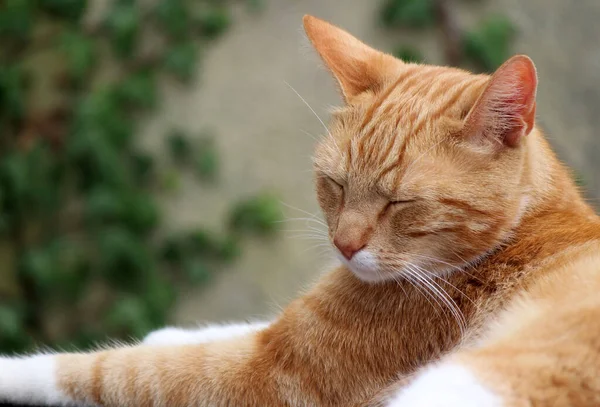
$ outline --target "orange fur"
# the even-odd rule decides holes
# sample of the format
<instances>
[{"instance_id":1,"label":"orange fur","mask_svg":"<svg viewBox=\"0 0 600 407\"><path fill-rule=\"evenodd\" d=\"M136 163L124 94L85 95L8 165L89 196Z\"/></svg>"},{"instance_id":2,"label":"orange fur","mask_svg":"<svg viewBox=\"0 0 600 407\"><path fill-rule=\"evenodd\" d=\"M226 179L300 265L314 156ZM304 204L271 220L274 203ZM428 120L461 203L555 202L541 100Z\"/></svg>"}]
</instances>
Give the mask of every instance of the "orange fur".
<instances>
[{"instance_id":1,"label":"orange fur","mask_svg":"<svg viewBox=\"0 0 600 407\"><path fill-rule=\"evenodd\" d=\"M454 358L474 368L485 382L516 405L556 406L600 404L600 380L597 375L600 358L600 274L600 221L575 188L568 172L556 158L534 123L536 75L531 61L522 55L509 60L492 78L452 68L406 64L366 46L342 30L312 17L304 18L308 36L339 83L347 104L333 114L329 135L322 140L315 153L317 193L334 243L354 252L365 246L378 261L377 275L356 276L345 266L328 273L310 292L291 303L270 327L256 334L217 343L171 347L131 347L88 354L60 355L58 370L60 388L75 399L110 406L134 405L267 406L359 406L380 403L389 390L404 384L417 369L457 349ZM424 293L425 281L444 294ZM415 270L429 273L417 278ZM360 279L379 279L375 284Z\"/></svg>"}]
</instances>

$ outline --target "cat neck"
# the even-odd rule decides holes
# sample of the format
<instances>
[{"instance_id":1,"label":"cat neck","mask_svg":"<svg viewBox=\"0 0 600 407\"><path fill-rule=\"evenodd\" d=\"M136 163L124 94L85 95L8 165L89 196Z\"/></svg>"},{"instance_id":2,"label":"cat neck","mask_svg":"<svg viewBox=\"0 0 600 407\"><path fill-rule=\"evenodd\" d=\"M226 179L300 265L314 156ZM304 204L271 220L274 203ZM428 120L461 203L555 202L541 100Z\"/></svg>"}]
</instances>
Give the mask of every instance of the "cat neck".
<instances>
[{"instance_id":1,"label":"cat neck","mask_svg":"<svg viewBox=\"0 0 600 407\"><path fill-rule=\"evenodd\" d=\"M593 209L587 204L575 184L569 171L558 159L539 129L535 128L527 139L527 154L525 159L522 183L523 189L523 203L520 216L511 233L499 246L475 266L482 273L488 273L490 268L501 267L506 264L512 265L509 269L520 272L523 267L530 266L539 261L546 261L548 257L595 240L600 240L600 219Z\"/></svg>"},{"instance_id":2,"label":"cat neck","mask_svg":"<svg viewBox=\"0 0 600 407\"><path fill-rule=\"evenodd\" d=\"M577 212L584 217L596 217L593 209L586 203L574 182L571 172L561 163L545 138L541 130L535 127L526 139L527 147L522 182L522 186L524 193L523 218L528 214L533 214L541 210L545 211L552 208L556 211L568 210L572 212Z\"/></svg>"}]
</instances>

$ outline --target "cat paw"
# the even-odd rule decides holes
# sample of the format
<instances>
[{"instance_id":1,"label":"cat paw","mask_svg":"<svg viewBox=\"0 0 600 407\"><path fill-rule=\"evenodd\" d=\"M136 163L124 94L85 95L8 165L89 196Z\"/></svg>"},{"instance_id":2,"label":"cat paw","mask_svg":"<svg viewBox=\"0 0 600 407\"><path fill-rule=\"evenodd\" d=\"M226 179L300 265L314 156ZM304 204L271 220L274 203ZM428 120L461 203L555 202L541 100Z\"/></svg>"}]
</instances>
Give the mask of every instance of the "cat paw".
<instances>
[{"instance_id":1,"label":"cat paw","mask_svg":"<svg viewBox=\"0 0 600 407\"><path fill-rule=\"evenodd\" d=\"M406 388L402 390L388 403L386 407L499 407L503 405L501 398L481 384L475 375L466 367L453 363L445 363L433 367L426 370L419 376Z\"/></svg>"}]
</instances>

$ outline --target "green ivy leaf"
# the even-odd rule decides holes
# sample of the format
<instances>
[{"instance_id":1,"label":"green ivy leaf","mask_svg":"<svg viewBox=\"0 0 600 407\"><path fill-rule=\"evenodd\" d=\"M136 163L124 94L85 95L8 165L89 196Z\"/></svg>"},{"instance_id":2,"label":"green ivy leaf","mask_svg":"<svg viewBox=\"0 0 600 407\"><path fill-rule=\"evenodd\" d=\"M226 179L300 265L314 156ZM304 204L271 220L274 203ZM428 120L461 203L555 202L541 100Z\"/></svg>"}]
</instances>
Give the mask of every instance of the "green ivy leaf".
<instances>
[{"instance_id":1,"label":"green ivy leaf","mask_svg":"<svg viewBox=\"0 0 600 407\"><path fill-rule=\"evenodd\" d=\"M198 8L194 14L194 23L203 35L209 38L215 38L223 33L229 26L231 22L231 17L228 9L222 6L212 5L205 5L207 6Z\"/></svg>"},{"instance_id":2,"label":"green ivy leaf","mask_svg":"<svg viewBox=\"0 0 600 407\"><path fill-rule=\"evenodd\" d=\"M170 310L175 303L176 293L174 285L164 277L157 275L148 279L145 284L145 288L143 293L143 297L147 310L148 316L153 328L158 327L162 327L165 323Z\"/></svg>"},{"instance_id":3,"label":"green ivy leaf","mask_svg":"<svg viewBox=\"0 0 600 407\"><path fill-rule=\"evenodd\" d=\"M54 187L57 180L58 182L55 158L46 147L38 144L26 151L16 151L11 154L4 156L3 161L0 165L0 186L2 190L2 202L5 213L14 215L26 212L29 218L42 213L48 213L56 208L60 190Z\"/></svg>"},{"instance_id":4,"label":"green ivy leaf","mask_svg":"<svg viewBox=\"0 0 600 407\"><path fill-rule=\"evenodd\" d=\"M183 82L189 82L193 77L199 56L198 53L198 46L192 42L182 42L184 43L175 44L168 49L164 56L163 65L166 71L174 75Z\"/></svg>"},{"instance_id":5,"label":"green ivy leaf","mask_svg":"<svg viewBox=\"0 0 600 407\"><path fill-rule=\"evenodd\" d=\"M0 341L10 339L18 338L23 335L24 328L23 325L23 316L21 312L15 307L10 307L6 305L0 305Z\"/></svg>"},{"instance_id":6,"label":"green ivy leaf","mask_svg":"<svg viewBox=\"0 0 600 407\"><path fill-rule=\"evenodd\" d=\"M125 210L125 205L120 195L113 190L104 186L98 186L91 190L86 196L85 211L86 220L92 225L99 226L113 223L123 218Z\"/></svg>"},{"instance_id":7,"label":"green ivy leaf","mask_svg":"<svg viewBox=\"0 0 600 407\"><path fill-rule=\"evenodd\" d=\"M240 257L241 253L241 249L239 241L237 237L233 236L228 236L220 242L220 245L218 249L218 252L220 259L226 262L230 262Z\"/></svg>"},{"instance_id":8,"label":"green ivy leaf","mask_svg":"<svg viewBox=\"0 0 600 407\"><path fill-rule=\"evenodd\" d=\"M0 183L2 186L5 209L12 214L19 212L24 208L29 197L28 194L29 191L28 182L30 178L28 165L25 154L16 153L4 156L0 166Z\"/></svg>"},{"instance_id":9,"label":"green ivy leaf","mask_svg":"<svg viewBox=\"0 0 600 407\"><path fill-rule=\"evenodd\" d=\"M219 158L213 138L207 139L201 140L198 147L198 152L196 153L195 164L196 172L202 180L209 181L214 181L217 176L219 165Z\"/></svg>"},{"instance_id":10,"label":"green ivy leaf","mask_svg":"<svg viewBox=\"0 0 600 407\"><path fill-rule=\"evenodd\" d=\"M168 192L172 192L176 191L180 188L181 182L180 177L178 171L172 169L167 171L161 175L161 184L162 188Z\"/></svg>"},{"instance_id":11,"label":"green ivy leaf","mask_svg":"<svg viewBox=\"0 0 600 407\"><path fill-rule=\"evenodd\" d=\"M413 47L409 46L400 46L392 53L396 58L400 59L405 62L410 63L420 63L424 61L424 57L419 50Z\"/></svg>"},{"instance_id":12,"label":"green ivy leaf","mask_svg":"<svg viewBox=\"0 0 600 407\"><path fill-rule=\"evenodd\" d=\"M129 295L117 300L107 314L106 323L109 331L120 334L120 336L131 335L138 338L142 338L153 328L144 301L140 298Z\"/></svg>"},{"instance_id":13,"label":"green ivy leaf","mask_svg":"<svg viewBox=\"0 0 600 407\"><path fill-rule=\"evenodd\" d=\"M206 257L207 256L214 256L214 254L218 252L219 243L214 233L204 229L197 229L189 234L188 239L189 245L189 249L197 255Z\"/></svg>"},{"instance_id":14,"label":"green ivy leaf","mask_svg":"<svg viewBox=\"0 0 600 407\"><path fill-rule=\"evenodd\" d=\"M50 13L58 17L67 19L73 22L79 21L87 7L87 0L38 0L41 7Z\"/></svg>"},{"instance_id":15,"label":"green ivy leaf","mask_svg":"<svg viewBox=\"0 0 600 407\"><path fill-rule=\"evenodd\" d=\"M155 10L157 18L170 36L177 39L182 39L190 32L190 12L187 8L185 2L181 0L162 0L157 5Z\"/></svg>"},{"instance_id":16,"label":"green ivy leaf","mask_svg":"<svg viewBox=\"0 0 600 407\"><path fill-rule=\"evenodd\" d=\"M74 126L76 131L90 133L90 137L97 137L99 142L103 140L110 141L114 147L121 149L128 145L133 136L133 128L130 121L124 114L121 95L117 90L110 88L103 88L88 95L79 103L75 115Z\"/></svg>"},{"instance_id":17,"label":"green ivy leaf","mask_svg":"<svg viewBox=\"0 0 600 407\"><path fill-rule=\"evenodd\" d=\"M23 311L24 307L20 307L10 304L2 304L0 307L0 349L2 349L3 354L9 354L13 353L18 354L22 353L29 349L31 345L31 339L25 328L25 315Z\"/></svg>"},{"instance_id":18,"label":"green ivy leaf","mask_svg":"<svg viewBox=\"0 0 600 407\"><path fill-rule=\"evenodd\" d=\"M135 290L144 279L147 274L152 272L155 261L145 244L130 231L124 228L116 227L110 227L99 233L98 239L99 259L99 268L101 273L114 287L118 287L124 289Z\"/></svg>"},{"instance_id":19,"label":"green ivy leaf","mask_svg":"<svg viewBox=\"0 0 600 407\"><path fill-rule=\"evenodd\" d=\"M124 105L136 108L152 108L156 106L156 87L155 78L153 72L149 70L141 70L130 75L121 82L117 87L117 96Z\"/></svg>"},{"instance_id":20,"label":"green ivy leaf","mask_svg":"<svg viewBox=\"0 0 600 407\"><path fill-rule=\"evenodd\" d=\"M63 238L56 238L45 245L29 249L21 259L20 272L34 282L39 293L43 293L44 298L58 298L73 301L77 299L82 293L87 281L89 266L86 253L82 245L76 241Z\"/></svg>"},{"instance_id":21,"label":"green ivy leaf","mask_svg":"<svg viewBox=\"0 0 600 407\"><path fill-rule=\"evenodd\" d=\"M88 252L82 243L74 239L59 237L54 240L50 245L50 249L54 257L56 274L53 284L53 292L63 300L74 301L78 300L84 292L84 287L88 284L89 273L91 269Z\"/></svg>"},{"instance_id":22,"label":"green ivy leaf","mask_svg":"<svg viewBox=\"0 0 600 407\"><path fill-rule=\"evenodd\" d=\"M189 246L187 242L179 236L170 236L165 239L162 247L160 250L163 259L171 263L176 264L180 264L186 256L189 250Z\"/></svg>"},{"instance_id":23,"label":"green ivy leaf","mask_svg":"<svg viewBox=\"0 0 600 407\"><path fill-rule=\"evenodd\" d=\"M0 119L4 117L15 121L23 119L25 111L25 91L26 85L25 76L22 70L18 65L6 66L0 65Z\"/></svg>"},{"instance_id":24,"label":"green ivy leaf","mask_svg":"<svg viewBox=\"0 0 600 407\"><path fill-rule=\"evenodd\" d=\"M97 328L93 328L84 326L79 329L73 342L69 342L62 344L60 344L59 349L64 352L78 352L97 349L99 345L107 340L107 336L106 332L102 332Z\"/></svg>"},{"instance_id":25,"label":"green ivy leaf","mask_svg":"<svg viewBox=\"0 0 600 407\"><path fill-rule=\"evenodd\" d=\"M512 43L516 35L516 31L510 20L502 16L494 16L486 19L477 29L466 34L463 41L463 45L466 57L476 64L482 67L485 71L492 72L496 70L500 65L510 57Z\"/></svg>"},{"instance_id":26,"label":"green ivy leaf","mask_svg":"<svg viewBox=\"0 0 600 407\"><path fill-rule=\"evenodd\" d=\"M79 82L86 78L89 73L96 62L96 58L93 40L77 31L66 31L60 38L60 47L67 60L68 71L70 76L75 80Z\"/></svg>"},{"instance_id":27,"label":"green ivy leaf","mask_svg":"<svg viewBox=\"0 0 600 407\"><path fill-rule=\"evenodd\" d=\"M123 113L115 91L106 89L92 93L82 100L76 111L72 132L68 138L66 147L69 163L76 168L76 175L83 190L90 188L94 183L103 183L118 188L130 188L133 181L131 170L131 164L127 159L127 154L122 150L129 146L134 133L131 123Z\"/></svg>"},{"instance_id":28,"label":"green ivy leaf","mask_svg":"<svg viewBox=\"0 0 600 407\"><path fill-rule=\"evenodd\" d=\"M211 280L212 274L206 263L200 260L192 260L187 263L184 268L185 273L192 283L197 284L204 284Z\"/></svg>"},{"instance_id":29,"label":"green ivy leaf","mask_svg":"<svg viewBox=\"0 0 600 407\"><path fill-rule=\"evenodd\" d=\"M39 292L44 292L51 293L53 284L57 274L55 253L47 247L41 247L28 250L21 259L20 272L34 281Z\"/></svg>"},{"instance_id":30,"label":"green ivy leaf","mask_svg":"<svg viewBox=\"0 0 600 407\"><path fill-rule=\"evenodd\" d=\"M144 235L149 233L157 226L159 218L158 209L151 196L144 193L139 192L130 195L125 201L123 217L124 224L132 231L139 234Z\"/></svg>"},{"instance_id":31,"label":"green ivy leaf","mask_svg":"<svg viewBox=\"0 0 600 407\"><path fill-rule=\"evenodd\" d=\"M44 142L38 142L25 153L28 181L27 203L30 216L34 214L51 214L58 208L61 190L55 186L61 181L58 165L57 157Z\"/></svg>"},{"instance_id":32,"label":"green ivy leaf","mask_svg":"<svg viewBox=\"0 0 600 407\"><path fill-rule=\"evenodd\" d=\"M132 167L134 175L135 183L139 185L147 184L155 177L154 170L154 161L153 157L147 154L142 153L138 152L134 152L131 157Z\"/></svg>"},{"instance_id":33,"label":"green ivy leaf","mask_svg":"<svg viewBox=\"0 0 600 407\"><path fill-rule=\"evenodd\" d=\"M387 0L381 10L381 20L385 26L392 27L400 27L421 28L433 25L435 22L435 15L434 0Z\"/></svg>"},{"instance_id":34,"label":"green ivy leaf","mask_svg":"<svg viewBox=\"0 0 600 407\"><path fill-rule=\"evenodd\" d=\"M34 10L34 1L30 0L4 0L0 5L0 37L9 37L24 40L30 37L33 24Z\"/></svg>"},{"instance_id":35,"label":"green ivy leaf","mask_svg":"<svg viewBox=\"0 0 600 407\"><path fill-rule=\"evenodd\" d=\"M116 54L123 58L128 58L133 55L137 44L141 24L139 11L133 1L129 0L118 0L113 6L106 19L105 24L110 34L112 47Z\"/></svg>"},{"instance_id":36,"label":"green ivy leaf","mask_svg":"<svg viewBox=\"0 0 600 407\"><path fill-rule=\"evenodd\" d=\"M168 150L169 150L172 160L178 163L187 162L190 158L192 154L192 146L188 136L183 133L184 132L178 130L174 130L166 138Z\"/></svg>"},{"instance_id":37,"label":"green ivy leaf","mask_svg":"<svg viewBox=\"0 0 600 407\"><path fill-rule=\"evenodd\" d=\"M125 190L132 187L132 181L127 163L119 153L114 146L111 146L104 137L104 133L91 128L86 132L81 133L76 141L73 142L71 157L80 185L83 190L88 190L96 184L105 184L112 188L120 190Z\"/></svg>"},{"instance_id":38,"label":"green ivy leaf","mask_svg":"<svg viewBox=\"0 0 600 407\"><path fill-rule=\"evenodd\" d=\"M234 231L241 232L249 232L259 234L268 234L273 233L277 229L282 217L282 212L278 200L273 196L268 194L265 194L242 201L234 206L231 212L229 222Z\"/></svg>"}]
</instances>

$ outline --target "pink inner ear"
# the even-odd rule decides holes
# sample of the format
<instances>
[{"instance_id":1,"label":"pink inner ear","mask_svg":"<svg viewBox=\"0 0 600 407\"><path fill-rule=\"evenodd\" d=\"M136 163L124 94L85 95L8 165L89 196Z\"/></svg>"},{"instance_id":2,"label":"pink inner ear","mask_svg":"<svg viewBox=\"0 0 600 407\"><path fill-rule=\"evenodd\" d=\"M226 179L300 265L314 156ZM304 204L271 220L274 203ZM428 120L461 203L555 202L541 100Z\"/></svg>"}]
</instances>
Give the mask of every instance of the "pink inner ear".
<instances>
[{"instance_id":1,"label":"pink inner ear","mask_svg":"<svg viewBox=\"0 0 600 407\"><path fill-rule=\"evenodd\" d=\"M515 56L502 65L493 75L487 87L476 103L467 119L467 128L470 134L488 138L511 147L517 146L522 138L532 131L535 120L537 77L536 71L532 61L527 56Z\"/></svg>"}]
</instances>

